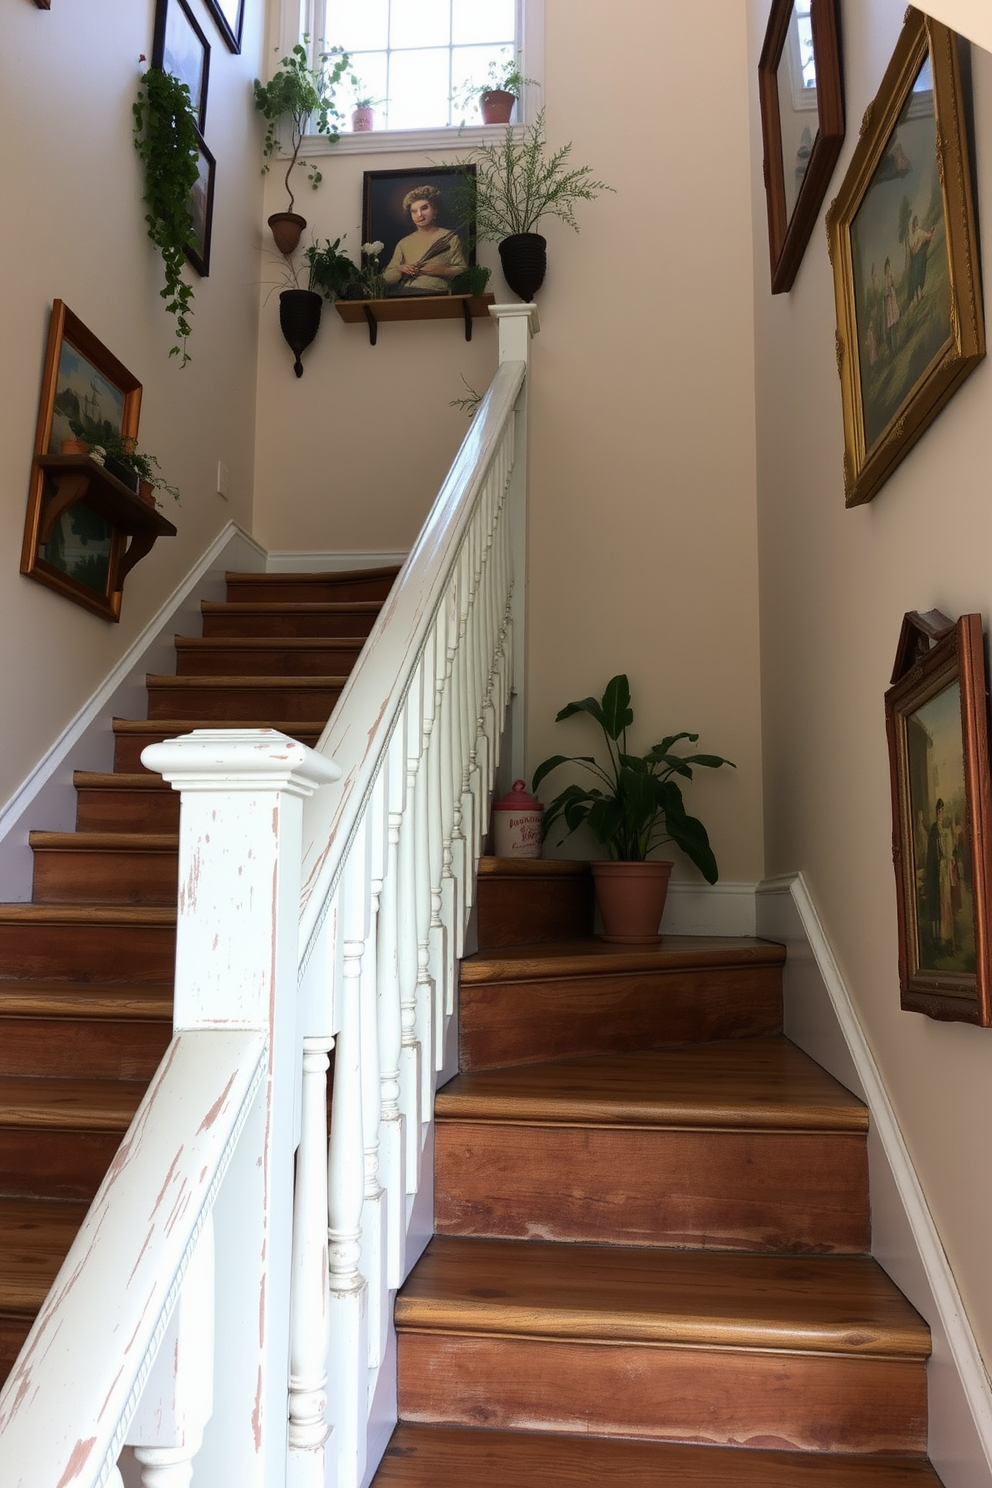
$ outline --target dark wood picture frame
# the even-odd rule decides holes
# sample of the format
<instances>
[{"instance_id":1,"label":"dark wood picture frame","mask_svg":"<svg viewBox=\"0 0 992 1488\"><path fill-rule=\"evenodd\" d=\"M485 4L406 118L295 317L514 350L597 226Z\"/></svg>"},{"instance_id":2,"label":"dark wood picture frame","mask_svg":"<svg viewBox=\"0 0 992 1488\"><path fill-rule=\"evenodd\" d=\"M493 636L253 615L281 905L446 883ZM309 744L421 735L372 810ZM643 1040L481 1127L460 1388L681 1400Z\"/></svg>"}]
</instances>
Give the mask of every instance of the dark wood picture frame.
<instances>
[{"instance_id":1,"label":"dark wood picture frame","mask_svg":"<svg viewBox=\"0 0 992 1488\"><path fill-rule=\"evenodd\" d=\"M209 78L210 44L185 0L157 0L151 65L169 72L187 85L201 135L205 127Z\"/></svg>"},{"instance_id":2,"label":"dark wood picture frame","mask_svg":"<svg viewBox=\"0 0 992 1488\"><path fill-rule=\"evenodd\" d=\"M901 1007L941 1020L992 1026L992 983L989 961L989 937L992 930L992 877L988 857L992 829L986 669L981 615L967 614L954 623L935 612L905 616L892 685L884 696L890 765L893 825L893 859L896 877Z\"/></svg>"},{"instance_id":3,"label":"dark wood picture frame","mask_svg":"<svg viewBox=\"0 0 992 1488\"><path fill-rule=\"evenodd\" d=\"M236 54L241 52L245 5L245 0L204 0L215 22L230 51Z\"/></svg>"},{"instance_id":4,"label":"dark wood picture frame","mask_svg":"<svg viewBox=\"0 0 992 1488\"><path fill-rule=\"evenodd\" d=\"M476 169L473 165L439 167L432 165L426 169L408 168L365 172L363 178L362 243L381 241L384 245L379 261L383 271L387 269L399 244L414 231L408 209L403 207L404 196L419 186L430 186L440 192L440 201L436 208L439 225L457 231L467 265L475 265L475 219L465 220L459 197L459 182ZM427 293L442 294L447 290L437 288Z\"/></svg>"},{"instance_id":5,"label":"dark wood picture frame","mask_svg":"<svg viewBox=\"0 0 992 1488\"><path fill-rule=\"evenodd\" d=\"M201 277L207 277L209 273L214 197L215 172L216 162L201 136L199 140L199 175L191 194L190 208L191 214L191 238L185 247L186 257Z\"/></svg>"},{"instance_id":6,"label":"dark wood picture frame","mask_svg":"<svg viewBox=\"0 0 992 1488\"><path fill-rule=\"evenodd\" d=\"M845 441L844 484L848 507L871 500L985 354L985 332L970 161L966 42L948 27L910 8L878 93L866 111L861 135L839 193L826 215L837 315L837 356L841 385Z\"/></svg>"},{"instance_id":7,"label":"dark wood picture frame","mask_svg":"<svg viewBox=\"0 0 992 1488\"><path fill-rule=\"evenodd\" d=\"M796 143L793 138L798 121L788 130L791 160L787 160L782 110L783 70L794 66L798 19L795 0L772 0L758 71L759 95L762 126L772 294L787 292L793 285L846 133L840 55L837 0L811 0L809 9L816 87L802 90L804 97L792 108L801 120L801 111L809 113L809 121ZM795 78L788 91L790 98L796 98Z\"/></svg>"},{"instance_id":8,"label":"dark wood picture frame","mask_svg":"<svg viewBox=\"0 0 992 1488\"><path fill-rule=\"evenodd\" d=\"M129 439L137 436L143 386L60 299L53 303L42 383L20 568L21 572L107 620L119 620L124 577L151 548L158 536L175 534L174 526L86 453L62 453L62 441L73 437L69 419L104 425Z\"/></svg>"}]
</instances>

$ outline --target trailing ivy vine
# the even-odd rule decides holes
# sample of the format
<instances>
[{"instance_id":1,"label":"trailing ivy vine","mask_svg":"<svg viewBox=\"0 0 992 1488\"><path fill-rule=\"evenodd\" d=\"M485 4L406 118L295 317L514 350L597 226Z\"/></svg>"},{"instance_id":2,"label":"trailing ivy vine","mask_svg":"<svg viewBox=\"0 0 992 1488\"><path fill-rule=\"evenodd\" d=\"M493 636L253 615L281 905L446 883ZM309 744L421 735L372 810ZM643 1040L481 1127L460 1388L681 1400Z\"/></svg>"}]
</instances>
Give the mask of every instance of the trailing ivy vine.
<instances>
[{"instance_id":1,"label":"trailing ivy vine","mask_svg":"<svg viewBox=\"0 0 992 1488\"><path fill-rule=\"evenodd\" d=\"M191 359L185 347L191 330L189 322L194 289L181 275L191 231L191 193L198 176L199 145L196 121L188 86L171 74L153 66L145 73L133 109L135 120L135 147L144 165L146 218L149 237L162 256L166 286L159 292L166 301L166 311L175 317L177 344L170 349L170 356L181 356L182 367Z\"/></svg>"}]
</instances>

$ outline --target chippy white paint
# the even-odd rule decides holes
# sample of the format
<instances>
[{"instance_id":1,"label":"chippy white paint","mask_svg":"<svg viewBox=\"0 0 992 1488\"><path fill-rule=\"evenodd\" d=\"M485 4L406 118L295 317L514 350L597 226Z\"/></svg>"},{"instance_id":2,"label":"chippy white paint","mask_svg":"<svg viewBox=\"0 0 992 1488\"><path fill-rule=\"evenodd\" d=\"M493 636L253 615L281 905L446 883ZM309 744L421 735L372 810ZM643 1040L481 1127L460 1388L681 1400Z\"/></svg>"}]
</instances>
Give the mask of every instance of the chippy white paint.
<instances>
[{"instance_id":1,"label":"chippy white paint","mask_svg":"<svg viewBox=\"0 0 992 1488\"><path fill-rule=\"evenodd\" d=\"M146 1488L360 1488L374 1472L396 1413L391 1297L413 1255L407 1232L416 1197L429 1191L433 1092L454 1005L454 955L462 946L514 678L514 637L521 633L522 585L513 557L521 551L525 493L522 451L527 345L537 323L533 307L500 307L501 367L315 752L272 730L204 730L146 749L142 759L182 793L174 1039L0 1399L0 1481L4 1488L89 1488L119 1480L117 1454L130 1441ZM326 1075L334 1051L331 1133L326 1126Z\"/></svg>"}]
</instances>

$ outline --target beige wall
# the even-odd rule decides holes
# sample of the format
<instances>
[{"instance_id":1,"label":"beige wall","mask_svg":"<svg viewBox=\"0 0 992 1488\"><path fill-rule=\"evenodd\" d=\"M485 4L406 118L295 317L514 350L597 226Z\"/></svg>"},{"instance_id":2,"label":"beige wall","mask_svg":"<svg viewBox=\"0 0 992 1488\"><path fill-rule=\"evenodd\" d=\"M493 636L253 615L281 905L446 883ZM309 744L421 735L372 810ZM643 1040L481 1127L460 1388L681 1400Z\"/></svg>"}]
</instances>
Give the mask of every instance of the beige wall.
<instances>
[{"instance_id":1,"label":"beige wall","mask_svg":"<svg viewBox=\"0 0 992 1488\"><path fill-rule=\"evenodd\" d=\"M844 510L840 392L834 356L835 307L822 223L818 224L790 295L770 296L756 103L752 100L758 459L766 863L768 873L803 870L885 1081L986 1359L992 1348L992 1307L987 1280L988 1239L992 1229L992 1191L987 1181L987 1134L992 1116L992 1034L959 1025L943 1025L900 1011L888 769L882 704L904 611L937 607L950 614L992 610L992 510L988 487L992 365L981 365L871 504ZM903 0L872 0L871 5L844 7L844 59L849 135L827 199L837 192L857 137L857 123L877 87L902 22ZM979 203L992 201L992 55L973 51ZM748 0L752 78L769 0Z\"/></svg>"},{"instance_id":2,"label":"beige wall","mask_svg":"<svg viewBox=\"0 0 992 1488\"><path fill-rule=\"evenodd\" d=\"M567 699L600 690L613 672L626 670L634 687L639 739L646 746L667 731L699 729L703 747L735 759L740 769L698 781L688 797L709 825L724 879L755 879L762 870L753 414L753 359L747 139L744 14L734 0L693 8L625 0L610 11L611 42L590 108L590 49L603 34L601 7L592 0L546 0L544 104L551 143L574 142L574 158L617 189L594 205L580 206L580 235L548 221L550 270L539 300L543 328L534 348L530 571L530 766L551 752L581 750L582 729L555 728L553 715ZM460 375L484 388L496 364L495 331L481 324L470 347L455 325L385 326L374 350L361 327L344 327L330 310L298 383L279 333L275 292L262 313L258 416L256 534L275 548L389 549L409 545L465 428L446 403L461 392ZM332 157L321 190L298 203L321 237L347 230L349 247L358 243L362 171L418 164L416 155ZM720 108L702 107L694 66L665 66L665 89L657 87L658 58L707 59L707 96L720 98ZM267 187L267 211L281 205L275 183ZM495 248L487 244L479 256L496 265ZM510 299L497 269L494 290Z\"/></svg>"},{"instance_id":3,"label":"beige wall","mask_svg":"<svg viewBox=\"0 0 992 1488\"><path fill-rule=\"evenodd\" d=\"M168 358L172 332L160 298L161 266L145 235L139 161L133 148L131 108L138 82L140 53L151 54L154 0L89 0L85 6L55 2L50 12L17 0L0 16L0 112L5 146L0 161L0 197L4 204L0 314L3 344L0 374L3 439L0 443L0 544L6 572L0 588L0 670L5 682L0 802L6 799L79 709L227 519L250 525L253 464L254 365L256 349L257 222L260 196L248 86L261 50L258 7L249 6L243 55L230 54L200 0L190 1L213 48L205 139L217 158L212 274L196 285L192 363L184 370ZM139 442L157 454L167 477L182 490L182 505L173 513L180 536L162 541L126 583L121 624L110 624L17 573L50 305L61 298L144 384ZM214 493L218 458L230 468L231 500L226 503Z\"/></svg>"}]
</instances>

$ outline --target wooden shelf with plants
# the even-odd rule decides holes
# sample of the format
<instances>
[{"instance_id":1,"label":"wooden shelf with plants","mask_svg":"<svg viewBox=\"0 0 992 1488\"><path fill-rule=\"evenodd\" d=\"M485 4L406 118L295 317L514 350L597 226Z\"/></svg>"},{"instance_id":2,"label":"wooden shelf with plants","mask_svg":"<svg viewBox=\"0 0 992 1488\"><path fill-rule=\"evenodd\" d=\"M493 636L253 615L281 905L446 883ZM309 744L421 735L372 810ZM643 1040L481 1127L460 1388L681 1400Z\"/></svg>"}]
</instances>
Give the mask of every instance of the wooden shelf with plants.
<instances>
[{"instance_id":1,"label":"wooden shelf with plants","mask_svg":"<svg viewBox=\"0 0 992 1488\"><path fill-rule=\"evenodd\" d=\"M464 321L466 342L472 340L472 324L474 319L488 316L489 307L496 301L492 292L476 295L429 295L363 300L339 299L334 302L341 319L349 324L368 323L370 345L376 345L379 323L436 319L456 319Z\"/></svg>"}]
</instances>

